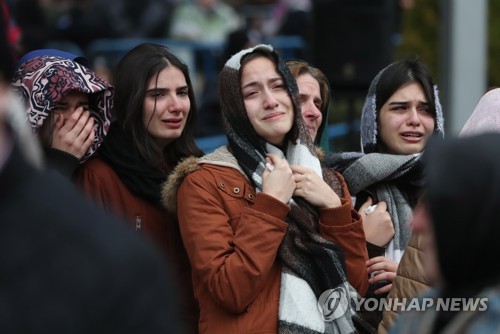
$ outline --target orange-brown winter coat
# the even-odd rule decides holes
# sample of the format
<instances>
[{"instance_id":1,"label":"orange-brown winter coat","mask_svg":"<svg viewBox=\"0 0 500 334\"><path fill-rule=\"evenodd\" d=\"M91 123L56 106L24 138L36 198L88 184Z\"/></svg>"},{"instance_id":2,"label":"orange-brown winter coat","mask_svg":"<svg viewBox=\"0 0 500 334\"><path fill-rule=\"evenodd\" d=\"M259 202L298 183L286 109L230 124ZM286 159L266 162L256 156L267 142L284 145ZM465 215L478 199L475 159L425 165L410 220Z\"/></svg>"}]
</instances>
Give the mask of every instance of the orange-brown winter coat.
<instances>
[{"instance_id":1,"label":"orange-brown winter coat","mask_svg":"<svg viewBox=\"0 0 500 334\"><path fill-rule=\"evenodd\" d=\"M181 234L192 266L194 292L200 307L199 333L277 333L280 290L281 266L276 254L288 228L285 218L291 210L289 206L272 197L262 193L256 193L254 186L245 176L237 164L230 161L200 163L195 159L180 163L164 189L164 202L172 211L177 208ZM363 296L368 288L366 268L367 254L364 234L360 217L353 209L345 182L341 179L345 194L340 207L320 210L320 231L323 236L339 245L345 252L348 280Z\"/></svg>"}]
</instances>

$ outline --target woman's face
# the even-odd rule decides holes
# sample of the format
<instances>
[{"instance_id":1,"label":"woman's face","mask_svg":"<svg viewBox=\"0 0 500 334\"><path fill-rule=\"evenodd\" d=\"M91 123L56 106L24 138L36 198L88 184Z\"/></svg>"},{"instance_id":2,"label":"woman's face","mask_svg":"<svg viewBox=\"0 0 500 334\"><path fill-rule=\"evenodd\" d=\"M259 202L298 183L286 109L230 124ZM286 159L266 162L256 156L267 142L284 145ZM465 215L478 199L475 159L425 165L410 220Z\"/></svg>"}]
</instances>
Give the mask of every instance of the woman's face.
<instances>
[{"instance_id":1,"label":"woman's face","mask_svg":"<svg viewBox=\"0 0 500 334\"><path fill-rule=\"evenodd\" d=\"M143 116L144 125L148 132L156 141L159 147L163 148L176 139L180 137L185 126L189 112L191 104L188 93L189 89L183 72L174 66L170 65L160 71L158 75L158 81L156 81L157 76L152 77L148 84L144 103Z\"/></svg>"},{"instance_id":2,"label":"woman's face","mask_svg":"<svg viewBox=\"0 0 500 334\"><path fill-rule=\"evenodd\" d=\"M275 64L269 59L263 56L252 59L243 66L241 77L241 89L247 114L250 121L258 135L268 142L274 145L282 145L285 137L292 127L294 114L293 105L288 93L281 75L277 72Z\"/></svg>"},{"instance_id":3,"label":"woman's face","mask_svg":"<svg viewBox=\"0 0 500 334\"><path fill-rule=\"evenodd\" d=\"M301 75L296 78L297 83L300 94L302 116L312 139L314 141L317 135L318 130L322 122L322 114L321 109L322 105L322 101L319 82L311 75L307 73Z\"/></svg>"},{"instance_id":4,"label":"woman's face","mask_svg":"<svg viewBox=\"0 0 500 334\"><path fill-rule=\"evenodd\" d=\"M40 129L39 135L43 144L50 145L54 129L54 125L58 118L58 117L63 116L63 124L75 112L77 108L81 107L85 111L89 110L89 98L87 94L79 91L68 91L62 98L55 106L52 110L52 112L49 117L45 120Z\"/></svg>"},{"instance_id":5,"label":"woman's face","mask_svg":"<svg viewBox=\"0 0 500 334\"><path fill-rule=\"evenodd\" d=\"M62 115L65 121L69 118L78 107L82 107L85 110L89 110L89 99L87 94L79 91L71 91L66 93L53 109L53 113L54 117L58 115Z\"/></svg>"},{"instance_id":6,"label":"woman's face","mask_svg":"<svg viewBox=\"0 0 500 334\"><path fill-rule=\"evenodd\" d=\"M405 155L419 153L423 151L428 140L434 131L435 121L433 114L429 109L429 104L422 88L418 83L413 82L399 88L386 102L381 108L378 121L379 127L380 138L384 145L384 153L397 154Z\"/></svg>"}]
</instances>

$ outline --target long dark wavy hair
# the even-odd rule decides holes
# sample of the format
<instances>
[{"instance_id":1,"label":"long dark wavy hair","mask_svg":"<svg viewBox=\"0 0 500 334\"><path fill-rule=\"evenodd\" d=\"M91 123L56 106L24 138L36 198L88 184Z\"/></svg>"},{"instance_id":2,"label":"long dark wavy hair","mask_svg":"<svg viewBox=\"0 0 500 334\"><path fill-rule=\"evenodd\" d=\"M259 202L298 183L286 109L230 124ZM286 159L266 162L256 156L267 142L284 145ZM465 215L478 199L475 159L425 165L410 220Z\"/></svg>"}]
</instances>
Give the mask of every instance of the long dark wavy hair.
<instances>
[{"instance_id":1,"label":"long dark wavy hair","mask_svg":"<svg viewBox=\"0 0 500 334\"><path fill-rule=\"evenodd\" d=\"M113 114L117 121L124 131L132 140L134 147L147 163L154 166L163 162L172 167L183 158L190 156L202 156L203 152L199 149L194 140L195 119L197 115L197 108L193 88L189 74L188 66L173 54L166 46L150 43L143 43L130 50L120 61L113 71L112 79L115 89ZM188 88L188 94L191 106L185 126L180 137L168 144L161 153L153 138L148 132L143 122L143 113L144 103L149 82L154 76L158 80L159 73L168 66L172 66L178 69L184 74Z\"/></svg>"}]
</instances>

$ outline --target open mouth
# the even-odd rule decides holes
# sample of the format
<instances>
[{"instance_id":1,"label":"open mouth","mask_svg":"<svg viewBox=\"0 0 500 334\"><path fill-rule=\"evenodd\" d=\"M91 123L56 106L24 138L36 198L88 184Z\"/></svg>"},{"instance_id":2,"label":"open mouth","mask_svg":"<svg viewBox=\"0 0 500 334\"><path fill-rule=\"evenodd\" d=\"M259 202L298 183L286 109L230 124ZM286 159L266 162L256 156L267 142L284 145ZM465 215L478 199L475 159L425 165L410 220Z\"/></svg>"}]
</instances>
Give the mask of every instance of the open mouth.
<instances>
[{"instance_id":1,"label":"open mouth","mask_svg":"<svg viewBox=\"0 0 500 334\"><path fill-rule=\"evenodd\" d=\"M419 138L423 137L423 134L419 133L403 133L402 135L403 137L412 138Z\"/></svg>"}]
</instances>

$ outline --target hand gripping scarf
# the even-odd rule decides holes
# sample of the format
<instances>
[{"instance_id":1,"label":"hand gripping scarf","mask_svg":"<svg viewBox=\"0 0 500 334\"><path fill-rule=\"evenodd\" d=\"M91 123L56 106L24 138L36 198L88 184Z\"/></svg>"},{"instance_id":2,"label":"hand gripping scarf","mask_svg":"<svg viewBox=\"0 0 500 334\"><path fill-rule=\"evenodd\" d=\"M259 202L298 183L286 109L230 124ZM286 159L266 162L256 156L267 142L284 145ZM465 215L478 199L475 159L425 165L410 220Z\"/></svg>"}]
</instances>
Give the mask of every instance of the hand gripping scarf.
<instances>
[{"instance_id":1,"label":"hand gripping scarf","mask_svg":"<svg viewBox=\"0 0 500 334\"><path fill-rule=\"evenodd\" d=\"M14 74L13 85L22 95L27 106L28 120L34 133L38 134L43 124L58 103L67 92L74 90L89 94L90 113L94 120L94 126L96 135L93 143L82 158L81 162L86 161L98 148L102 142L110 126L113 91L112 86L104 80L98 77L94 72L73 60L57 56L46 55L32 58L21 64Z\"/></svg>"},{"instance_id":2,"label":"hand gripping scarf","mask_svg":"<svg viewBox=\"0 0 500 334\"><path fill-rule=\"evenodd\" d=\"M412 218L412 208L408 200L408 197L401 184L403 178L408 178L408 175L418 168L417 164L421 157L421 154L409 155L396 155L377 153L364 154L362 153L340 153L327 156L326 163L329 166L335 166L338 170L342 172L351 194L356 194L368 188L373 187L376 201L385 201L394 227L394 236L386 247L386 252L385 256L399 262L411 235L411 229L410 222ZM338 166L342 163L346 164L350 161L350 163L345 170ZM417 184L421 181L419 176L414 182Z\"/></svg>"},{"instance_id":3,"label":"hand gripping scarf","mask_svg":"<svg viewBox=\"0 0 500 334\"><path fill-rule=\"evenodd\" d=\"M298 91L295 81L285 65L269 45L259 45L240 52L229 59L220 74L219 85L222 113L230 150L247 176L253 183L257 190L261 191L262 177L266 162L265 157L267 152L272 152L286 158L290 164L297 164L313 169L342 197L340 182L331 171L324 169L323 173L312 142L302 119ZM282 266L279 313L279 333L350 333L355 331L353 322L361 321L354 311L352 298L358 298L357 293L347 281L343 253L338 246L322 237L319 232L317 210L302 198L296 197L290 201L291 211L286 220L289 226L278 253ZM278 64L278 71L283 77L294 106L295 121L285 153L272 145L263 141L256 133L247 116L240 87L240 73L241 59L246 55L260 49L272 52ZM347 292L340 301L346 309L345 313L333 321L326 321L318 309L318 299L324 291L341 287Z\"/></svg>"}]
</instances>

